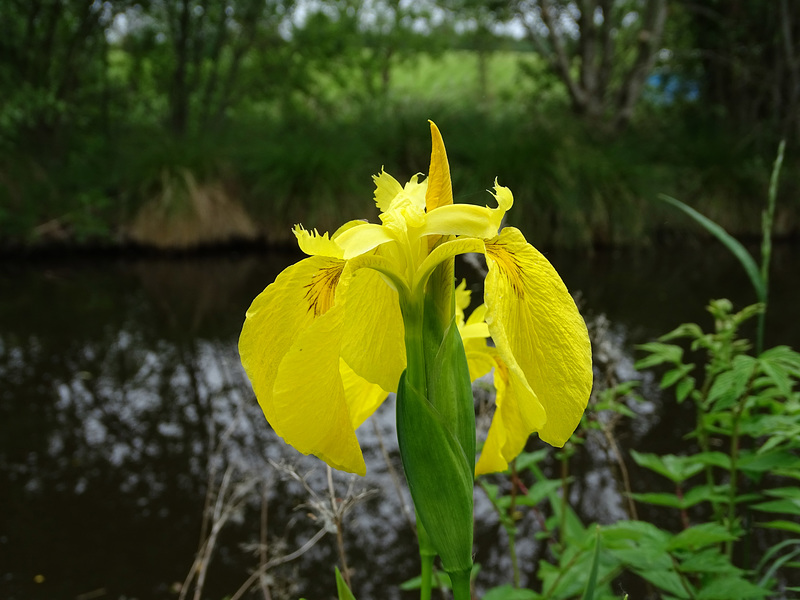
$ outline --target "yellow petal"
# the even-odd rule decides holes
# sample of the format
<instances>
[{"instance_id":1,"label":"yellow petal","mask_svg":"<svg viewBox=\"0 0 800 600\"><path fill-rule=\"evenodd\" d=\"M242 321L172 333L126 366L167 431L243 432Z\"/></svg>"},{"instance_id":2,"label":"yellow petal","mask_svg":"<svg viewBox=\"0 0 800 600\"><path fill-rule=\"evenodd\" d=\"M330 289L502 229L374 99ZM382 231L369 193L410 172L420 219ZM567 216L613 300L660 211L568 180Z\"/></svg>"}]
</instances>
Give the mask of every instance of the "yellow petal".
<instances>
[{"instance_id":1,"label":"yellow petal","mask_svg":"<svg viewBox=\"0 0 800 600\"><path fill-rule=\"evenodd\" d=\"M344 388L344 394L350 413L352 427L356 429L370 416L389 394L379 386L371 383L359 376L348 366L344 360L340 358L340 372Z\"/></svg>"},{"instance_id":2,"label":"yellow petal","mask_svg":"<svg viewBox=\"0 0 800 600\"><path fill-rule=\"evenodd\" d=\"M464 342L466 355L470 374L470 380L474 381L487 374L494 368L495 364L493 356L493 348L487 346L485 341L471 340Z\"/></svg>"},{"instance_id":3,"label":"yellow petal","mask_svg":"<svg viewBox=\"0 0 800 600\"><path fill-rule=\"evenodd\" d=\"M456 322L460 330L465 322L465 315L464 311L468 308L471 298L471 291L466 288L466 280L463 278L459 285L455 289L455 316Z\"/></svg>"},{"instance_id":4,"label":"yellow petal","mask_svg":"<svg viewBox=\"0 0 800 600\"><path fill-rule=\"evenodd\" d=\"M499 206L495 208L461 204L442 206L428 214L424 230L424 235L453 235L487 239L495 237L501 225L506 212L513 206L513 196L508 188L501 186L495 182L493 194Z\"/></svg>"},{"instance_id":5,"label":"yellow petal","mask_svg":"<svg viewBox=\"0 0 800 600\"><path fill-rule=\"evenodd\" d=\"M486 318L490 332L500 355L512 371L518 364L521 375L546 412L547 422L537 430L541 439L555 446L563 446L578 425L589 398L592 382L591 349L586 326L563 282L551 264L527 242L519 230L506 227L498 238L485 242L486 255L489 272L485 282ZM524 405L526 399L522 397L520 407L523 418L531 416ZM529 428L537 425L531 421L526 423Z\"/></svg>"},{"instance_id":6,"label":"yellow petal","mask_svg":"<svg viewBox=\"0 0 800 600\"><path fill-rule=\"evenodd\" d=\"M339 352L344 320L344 310L340 302L298 334L291 347L280 363L274 384L272 401L275 413L270 422L278 435L302 453L316 455L334 468L363 475L367 469L355 433L350 412L345 397L345 391L341 376Z\"/></svg>"},{"instance_id":7,"label":"yellow petal","mask_svg":"<svg viewBox=\"0 0 800 600\"><path fill-rule=\"evenodd\" d=\"M335 325L343 320L342 310L333 310L338 285L345 263L333 258L313 256L287 268L253 302L248 311L239 341L240 357L266 418L278 435L302 452L316 454L337 468L363 473L364 467L344 400L344 393L339 373L339 329ZM326 368L322 357L309 361L316 351L331 352L334 369ZM313 394L302 387L306 380L313 381L316 387ZM308 420L314 418L315 428L308 427ZM323 339L325 344L316 343L308 344Z\"/></svg>"},{"instance_id":8,"label":"yellow petal","mask_svg":"<svg viewBox=\"0 0 800 600\"><path fill-rule=\"evenodd\" d=\"M381 173L373 176L376 187L374 194L375 203L381 212L386 212L391 205L395 197L402 192L403 188L399 182L393 177L382 169Z\"/></svg>"},{"instance_id":9,"label":"yellow petal","mask_svg":"<svg viewBox=\"0 0 800 600\"><path fill-rule=\"evenodd\" d=\"M360 225L348 229L336 237L335 243L343 249L342 257L346 260L362 255L387 242L394 241L390 230L384 226L362 222Z\"/></svg>"},{"instance_id":10,"label":"yellow petal","mask_svg":"<svg viewBox=\"0 0 800 600\"><path fill-rule=\"evenodd\" d=\"M497 407L484 445L476 467L476 476L488 473L505 471L508 467L508 463L521 453L532 430L525 423L538 421L542 426L546 419L544 410L527 386L514 371L509 370L504 361L497 356L494 377Z\"/></svg>"},{"instance_id":11,"label":"yellow petal","mask_svg":"<svg viewBox=\"0 0 800 600\"><path fill-rule=\"evenodd\" d=\"M323 256L337 258L342 258L344 254L343 249L332 239L330 239L327 232L320 235L316 229L312 231L308 231L298 224L293 228L293 232L298 242L299 248L306 254L312 256Z\"/></svg>"},{"instance_id":12,"label":"yellow petal","mask_svg":"<svg viewBox=\"0 0 800 600\"><path fill-rule=\"evenodd\" d=\"M342 279L346 290L347 299L345 321L345 332L341 352L342 357L358 375L388 391L396 391L400 376L405 367L405 342L402 316L399 305L398 292L389 286L381 274L370 268L348 269ZM348 263L351 267L360 263Z\"/></svg>"},{"instance_id":13,"label":"yellow petal","mask_svg":"<svg viewBox=\"0 0 800 600\"><path fill-rule=\"evenodd\" d=\"M436 210L428 214L424 227L424 235L452 235L465 236L477 238L491 238L497 235L502 216L497 214L497 209L465 204L453 204L440 207Z\"/></svg>"},{"instance_id":14,"label":"yellow petal","mask_svg":"<svg viewBox=\"0 0 800 600\"><path fill-rule=\"evenodd\" d=\"M472 312L467 320L466 324L469 325L485 322L487 308L485 304L481 304Z\"/></svg>"},{"instance_id":15,"label":"yellow petal","mask_svg":"<svg viewBox=\"0 0 800 600\"><path fill-rule=\"evenodd\" d=\"M428 213L439 207L453 204L453 197L449 166L443 140L441 134L433 121L429 121L431 130L432 144L431 158L425 204Z\"/></svg>"}]
</instances>

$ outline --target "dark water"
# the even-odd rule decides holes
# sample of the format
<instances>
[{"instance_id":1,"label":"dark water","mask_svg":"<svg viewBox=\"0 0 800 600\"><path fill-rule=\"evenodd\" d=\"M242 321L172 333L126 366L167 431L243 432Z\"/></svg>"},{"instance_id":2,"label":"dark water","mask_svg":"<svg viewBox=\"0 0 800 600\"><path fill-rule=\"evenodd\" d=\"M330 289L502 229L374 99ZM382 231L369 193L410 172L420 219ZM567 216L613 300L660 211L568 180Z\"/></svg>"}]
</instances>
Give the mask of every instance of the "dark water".
<instances>
[{"instance_id":1,"label":"dark water","mask_svg":"<svg viewBox=\"0 0 800 600\"><path fill-rule=\"evenodd\" d=\"M233 594L259 564L258 541L266 541L267 561L290 555L330 525L326 472L319 461L301 456L277 440L264 422L238 364L236 341L248 302L297 255L231 255L187 259L122 259L7 261L0 264L0 598L176 598L198 549L207 492L223 486L219 515L225 520L206 571L204 598L220 598ZM711 325L703 309L709 298L728 297L741 306L754 296L738 264L715 245L644 253L550 254L571 290L579 290L586 315L606 314L618 343L625 348L663 333L687 319ZM359 501L345 517L345 544L358 598L404 598L396 586L417 573L414 539L401 508L402 502L380 448L381 440L397 468L391 399L359 432L369 468L365 479L335 474L336 496ZM335 594L331 569L338 559L335 534L326 532L301 558L270 568L267 581L275 597L331 598ZM767 343L800 346L798 271L800 246L776 247ZM490 507L479 499L476 511L477 559L484 565L478 584L484 587L510 580L504 540ZM587 518L613 518L620 508L607 477L599 472L585 479L583 495L572 500L589 505ZM533 582L537 546L523 534L519 549L524 576ZM608 495L606 514L591 514L597 497ZM638 435L638 444L646 450L648 435Z\"/></svg>"}]
</instances>

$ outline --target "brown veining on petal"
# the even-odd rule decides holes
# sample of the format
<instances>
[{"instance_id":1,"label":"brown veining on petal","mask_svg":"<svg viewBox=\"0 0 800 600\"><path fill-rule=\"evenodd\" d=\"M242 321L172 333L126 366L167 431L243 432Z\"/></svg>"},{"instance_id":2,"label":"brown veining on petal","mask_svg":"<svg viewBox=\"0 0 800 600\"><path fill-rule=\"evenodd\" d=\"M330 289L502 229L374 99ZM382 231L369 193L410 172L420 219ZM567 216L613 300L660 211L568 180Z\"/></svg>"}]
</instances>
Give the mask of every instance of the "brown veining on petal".
<instances>
[{"instance_id":1,"label":"brown veining on petal","mask_svg":"<svg viewBox=\"0 0 800 600\"><path fill-rule=\"evenodd\" d=\"M343 270L345 261L332 261L331 265L320 269L313 275L310 283L305 286L306 290L305 298L309 306L308 310L314 312L314 317L318 317L326 313L334 303L336 288Z\"/></svg>"},{"instance_id":2,"label":"brown veining on petal","mask_svg":"<svg viewBox=\"0 0 800 600\"><path fill-rule=\"evenodd\" d=\"M509 249L507 245L495 241L485 243L486 254L494 260L501 273L505 276L510 286L520 300L524 299L525 293L524 279L525 275L518 259Z\"/></svg>"}]
</instances>

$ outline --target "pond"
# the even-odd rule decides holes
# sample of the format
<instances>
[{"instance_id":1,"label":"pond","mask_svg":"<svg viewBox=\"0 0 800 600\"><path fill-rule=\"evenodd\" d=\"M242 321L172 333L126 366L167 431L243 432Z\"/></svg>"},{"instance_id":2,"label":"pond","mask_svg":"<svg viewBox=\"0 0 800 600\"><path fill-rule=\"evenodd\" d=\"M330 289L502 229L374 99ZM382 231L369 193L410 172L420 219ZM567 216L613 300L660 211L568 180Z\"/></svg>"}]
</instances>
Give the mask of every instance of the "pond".
<instances>
[{"instance_id":1,"label":"pond","mask_svg":"<svg viewBox=\"0 0 800 600\"><path fill-rule=\"evenodd\" d=\"M334 565L339 560L325 465L286 446L267 427L239 365L236 344L245 309L254 296L298 255L280 252L255 254L233 253L177 258L48 258L0 261L0 597L10 599L57 598L178 598L200 545L210 539L215 543L201 567L206 598L232 596L261 564L273 598L332 598ZM677 249L584 253L553 252L548 255L571 290L578 292L583 312L590 320L604 314L609 334L618 348L622 368L630 369L633 344L655 337L690 319L711 326L704 308L710 298L728 297L740 307L754 295L739 265L719 246L699 246ZM368 467L366 479L334 474L335 506L353 505L344 518L344 542L358 598L405 598L396 586L418 573L413 536L408 520L408 497L395 476L399 468L391 398L359 431ZM800 347L798 271L800 246L778 245L774 257L767 343ZM480 589L510 581L504 538L490 505L476 492L476 542ZM620 497L606 493L611 475L585 460L585 474L573 500L587 518L607 520L620 516ZM629 445L652 452L681 444L673 435L683 413L661 414L655 402L642 427L628 436ZM532 536L536 523L524 524L519 550L524 581L533 582L538 550ZM219 506L215 520L203 520L206 505ZM461 263L457 269L475 282L471 266Z\"/></svg>"}]
</instances>

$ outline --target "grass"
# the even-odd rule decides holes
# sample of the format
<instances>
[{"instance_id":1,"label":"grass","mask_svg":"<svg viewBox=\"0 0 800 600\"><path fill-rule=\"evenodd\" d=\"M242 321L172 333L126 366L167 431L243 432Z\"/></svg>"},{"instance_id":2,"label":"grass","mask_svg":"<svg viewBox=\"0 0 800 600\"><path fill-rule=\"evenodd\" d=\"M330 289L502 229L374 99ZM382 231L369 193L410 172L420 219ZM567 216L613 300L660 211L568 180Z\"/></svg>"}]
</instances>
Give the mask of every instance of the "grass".
<instances>
[{"instance_id":1,"label":"grass","mask_svg":"<svg viewBox=\"0 0 800 600\"><path fill-rule=\"evenodd\" d=\"M722 132L691 122L691 112L663 106L642 109L634 127L612 139L603 139L570 116L564 93L533 54L505 51L492 54L487 59L486 89L481 89L477 53L455 50L423 56L394 65L388 95L364 102L355 73L318 74L316 98L249 101L231 114L225 130L196 133L175 141L164 130L147 123L121 120L107 138L79 136L69 140L68 161L53 164L37 156L5 156L0 162L0 241L33 242L57 234L73 241L121 240L132 224L143 230L154 199L168 196L163 173L190 173L196 190L222 190L227 201L243 207L252 222L243 237L259 237L278 243L290 240L290 226L296 222L331 231L348 218L375 218L371 176L383 167L402 181L428 168L430 142L426 119L436 120L447 145L457 202L493 203L487 192L496 177L514 192L516 204L508 217L539 245L573 246L645 244L661 237L696 233L694 226L653 201L660 192L682 199L739 236L758 236L760 201L767 187L773 147L760 154L740 146ZM800 233L800 205L795 181L782 185L775 230L779 236ZM175 239L214 242L219 239L198 216L173 226L182 230ZM154 245L170 245L169 223L153 223ZM795 160L788 154L787 173Z\"/></svg>"}]
</instances>

